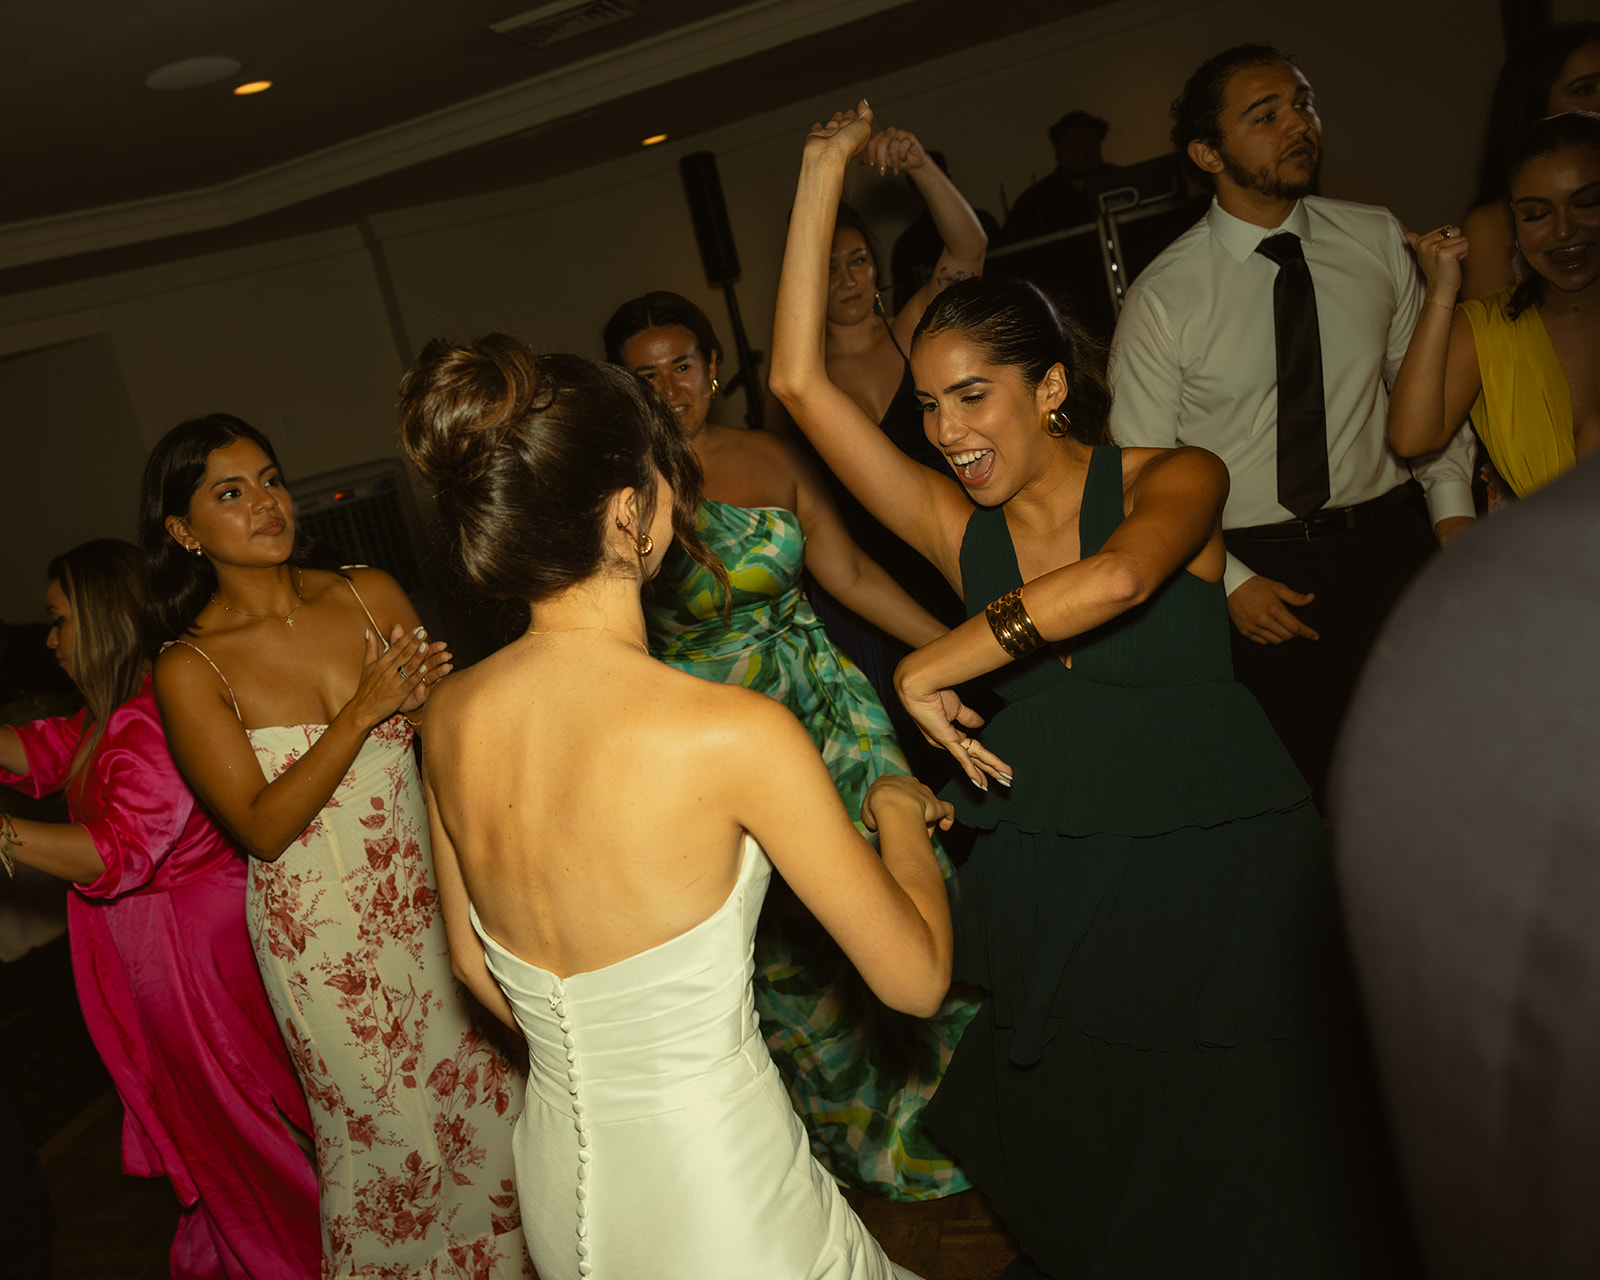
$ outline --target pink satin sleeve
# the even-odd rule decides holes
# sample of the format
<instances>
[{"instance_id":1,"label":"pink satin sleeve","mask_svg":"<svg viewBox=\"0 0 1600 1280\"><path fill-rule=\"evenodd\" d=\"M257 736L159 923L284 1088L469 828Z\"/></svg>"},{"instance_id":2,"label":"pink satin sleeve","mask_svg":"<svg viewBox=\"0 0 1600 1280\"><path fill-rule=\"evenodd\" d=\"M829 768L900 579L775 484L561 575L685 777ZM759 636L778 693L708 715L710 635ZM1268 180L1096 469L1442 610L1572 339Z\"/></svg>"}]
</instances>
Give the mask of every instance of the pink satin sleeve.
<instances>
[{"instance_id":1,"label":"pink satin sleeve","mask_svg":"<svg viewBox=\"0 0 1600 1280\"><path fill-rule=\"evenodd\" d=\"M73 820L88 831L107 868L95 881L76 887L87 898L114 898L171 877L162 874L167 858L180 843L197 804L170 754L156 705L147 683L144 690L112 714L106 737L91 766L83 788L72 787L68 800Z\"/></svg>"},{"instance_id":2,"label":"pink satin sleeve","mask_svg":"<svg viewBox=\"0 0 1600 1280\"><path fill-rule=\"evenodd\" d=\"M0 769L0 783L40 799L62 788L70 771L73 754L82 738L86 712L81 711L74 716L49 718L14 727L28 762L28 772L23 775Z\"/></svg>"}]
</instances>

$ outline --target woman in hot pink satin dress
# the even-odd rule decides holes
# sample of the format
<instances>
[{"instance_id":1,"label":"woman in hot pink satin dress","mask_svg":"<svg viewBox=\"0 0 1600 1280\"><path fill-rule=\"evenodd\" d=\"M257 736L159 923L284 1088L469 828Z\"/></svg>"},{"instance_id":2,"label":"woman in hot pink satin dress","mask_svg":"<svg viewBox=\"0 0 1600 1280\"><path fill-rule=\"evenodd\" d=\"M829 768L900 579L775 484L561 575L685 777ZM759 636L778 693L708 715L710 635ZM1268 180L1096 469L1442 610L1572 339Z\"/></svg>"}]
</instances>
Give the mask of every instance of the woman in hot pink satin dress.
<instances>
[{"instance_id":1,"label":"woman in hot pink satin dress","mask_svg":"<svg viewBox=\"0 0 1600 1280\"><path fill-rule=\"evenodd\" d=\"M139 638L139 555L130 544L104 540L77 547L51 563L46 600L52 626L47 641L90 705L80 714L0 730L0 782L37 797L66 790L71 824L47 824L7 818L4 831L15 859L70 880L69 935L77 988L86 1024L124 1103L123 1166L132 1175L168 1177L184 1210L171 1252L171 1275L179 1280L299 1280L321 1274L316 1174L285 1122L309 1132L310 1116L262 986L245 924L246 860L197 804L169 754Z\"/></svg>"}]
</instances>

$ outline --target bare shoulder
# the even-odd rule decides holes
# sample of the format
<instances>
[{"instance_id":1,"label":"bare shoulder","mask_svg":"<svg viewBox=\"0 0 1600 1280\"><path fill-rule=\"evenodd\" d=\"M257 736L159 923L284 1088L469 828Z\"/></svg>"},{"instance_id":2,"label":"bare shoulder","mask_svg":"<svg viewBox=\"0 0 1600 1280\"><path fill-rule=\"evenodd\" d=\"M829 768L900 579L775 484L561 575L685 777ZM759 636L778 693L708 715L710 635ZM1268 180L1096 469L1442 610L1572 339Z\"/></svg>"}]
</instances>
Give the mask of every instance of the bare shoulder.
<instances>
[{"instance_id":1,"label":"bare shoulder","mask_svg":"<svg viewBox=\"0 0 1600 1280\"><path fill-rule=\"evenodd\" d=\"M409 605L409 601L396 579L384 570L368 566L348 566L343 571L343 575L371 608L376 601L390 606L403 602ZM307 571L330 586L337 586L340 575L315 571Z\"/></svg>"},{"instance_id":2,"label":"bare shoulder","mask_svg":"<svg viewBox=\"0 0 1600 1280\"><path fill-rule=\"evenodd\" d=\"M771 754L798 740L814 751L809 736L790 711L775 699L739 685L710 683L698 677L670 669L671 680L662 683L676 705L676 718L687 741L709 758L723 761L744 776L752 760L762 760L765 767L771 763Z\"/></svg>"},{"instance_id":3,"label":"bare shoulder","mask_svg":"<svg viewBox=\"0 0 1600 1280\"><path fill-rule=\"evenodd\" d=\"M1194 445L1175 448L1143 448L1125 447L1122 451L1124 491L1130 491L1141 482L1158 481L1163 485L1174 484L1190 485L1209 490L1218 488L1225 497L1230 481L1226 466L1218 456L1209 450Z\"/></svg>"},{"instance_id":4,"label":"bare shoulder","mask_svg":"<svg viewBox=\"0 0 1600 1280\"><path fill-rule=\"evenodd\" d=\"M730 457L737 458L741 464L792 476L800 458L799 452L791 442L769 431L724 427L718 427L718 446Z\"/></svg>"},{"instance_id":5,"label":"bare shoulder","mask_svg":"<svg viewBox=\"0 0 1600 1280\"><path fill-rule=\"evenodd\" d=\"M231 700L222 676L208 658L190 644L179 642L168 646L158 655L153 666L153 686L163 713L168 715L174 707L191 708L201 704L202 700L214 698L232 714Z\"/></svg>"}]
</instances>

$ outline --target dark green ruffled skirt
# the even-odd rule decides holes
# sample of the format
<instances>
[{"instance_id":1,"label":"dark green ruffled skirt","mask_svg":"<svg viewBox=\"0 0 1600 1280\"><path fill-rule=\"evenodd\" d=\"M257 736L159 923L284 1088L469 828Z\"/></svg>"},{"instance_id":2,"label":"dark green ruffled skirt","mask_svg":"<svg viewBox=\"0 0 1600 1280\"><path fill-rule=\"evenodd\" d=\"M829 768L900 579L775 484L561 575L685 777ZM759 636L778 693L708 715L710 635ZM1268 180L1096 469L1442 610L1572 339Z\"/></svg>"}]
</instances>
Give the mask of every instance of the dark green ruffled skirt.
<instances>
[{"instance_id":1,"label":"dark green ruffled skirt","mask_svg":"<svg viewBox=\"0 0 1600 1280\"><path fill-rule=\"evenodd\" d=\"M1243 819L1146 835L1029 833L1005 823L984 834L956 881L957 974L990 990L923 1119L990 1198L1024 1251L1050 1275L1064 1277L1345 1277L1364 1274L1343 1171L1350 1165L1328 1040L1350 1024L1325 830L1309 801Z\"/></svg>"}]
</instances>

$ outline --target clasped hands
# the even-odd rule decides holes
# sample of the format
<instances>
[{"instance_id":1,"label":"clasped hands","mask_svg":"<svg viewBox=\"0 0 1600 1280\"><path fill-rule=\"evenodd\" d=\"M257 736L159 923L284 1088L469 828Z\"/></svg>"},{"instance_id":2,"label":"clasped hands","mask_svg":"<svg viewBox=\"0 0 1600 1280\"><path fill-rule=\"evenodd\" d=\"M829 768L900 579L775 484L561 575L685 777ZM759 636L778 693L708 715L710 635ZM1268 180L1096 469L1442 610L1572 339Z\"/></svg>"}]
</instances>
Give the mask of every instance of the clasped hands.
<instances>
[{"instance_id":1,"label":"clasped hands","mask_svg":"<svg viewBox=\"0 0 1600 1280\"><path fill-rule=\"evenodd\" d=\"M405 716L425 704L429 687L453 670L452 657L445 642L429 642L424 628L419 626L409 632L397 623L390 631L388 647L381 652L377 634L369 628L365 638L365 661L357 691L352 701L359 702L374 724L397 712Z\"/></svg>"},{"instance_id":2,"label":"clasped hands","mask_svg":"<svg viewBox=\"0 0 1600 1280\"><path fill-rule=\"evenodd\" d=\"M926 164L926 154L917 138L908 131L891 127L872 133L873 111L863 98L854 108L834 113L827 123L813 123L806 141L806 152L834 151L847 162L859 154L861 164L877 168L880 175L910 173Z\"/></svg>"}]
</instances>

